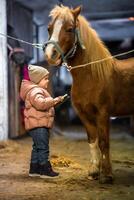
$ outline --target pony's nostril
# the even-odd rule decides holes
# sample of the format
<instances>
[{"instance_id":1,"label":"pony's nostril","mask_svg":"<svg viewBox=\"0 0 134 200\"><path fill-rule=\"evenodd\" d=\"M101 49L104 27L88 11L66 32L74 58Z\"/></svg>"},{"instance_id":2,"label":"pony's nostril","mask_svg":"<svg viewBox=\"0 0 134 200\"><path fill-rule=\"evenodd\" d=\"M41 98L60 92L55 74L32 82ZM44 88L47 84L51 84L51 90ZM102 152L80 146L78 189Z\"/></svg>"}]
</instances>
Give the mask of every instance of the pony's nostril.
<instances>
[{"instance_id":1,"label":"pony's nostril","mask_svg":"<svg viewBox=\"0 0 134 200\"><path fill-rule=\"evenodd\" d=\"M46 53L46 51L44 55L46 60L55 60L57 56L57 51L55 50L53 50L52 54Z\"/></svg>"},{"instance_id":2,"label":"pony's nostril","mask_svg":"<svg viewBox=\"0 0 134 200\"><path fill-rule=\"evenodd\" d=\"M45 54L45 59L48 60L48 57L46 53Z\"/></svg>"},{"instance_id":3,"label":"pony's nostril","mask_svg":"<svg viewBox=\"0 0 134 200\"><path fill-rule=\"evenodd\" d=\"M57 55L57 51L55 50L53 50L52 57L52 59L55 59Z\"/></svg>"}]
</instances>

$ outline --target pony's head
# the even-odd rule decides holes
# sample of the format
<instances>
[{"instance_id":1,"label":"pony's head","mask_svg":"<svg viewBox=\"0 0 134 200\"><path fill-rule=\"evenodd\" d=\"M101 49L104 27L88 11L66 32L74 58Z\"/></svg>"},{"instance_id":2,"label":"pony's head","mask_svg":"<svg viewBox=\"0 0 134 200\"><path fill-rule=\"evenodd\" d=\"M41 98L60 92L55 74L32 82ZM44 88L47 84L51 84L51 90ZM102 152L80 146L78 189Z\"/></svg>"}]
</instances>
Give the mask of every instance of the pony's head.
<instances>
[{"instance_id":1,"label":"pony's head","mask_svg":"<svg viewBox=\"0 0 134 200\"><path fill-rule=\"evenodd\" d=\"M77 7L74 9L69 9L69 8L62 5L61 6L57 6L51 11L49 16L52 18L51 21L48 26L49 40L44 45L44 50L45 56L49 64L54 65L60 65L61 63L66 61L66 59L74 54L76 50L76 45L80 39L77 27L78 27L78 17L81 11L81 6ZM79 41L80 44L82 42L80 41Z\"/></svg>"},{"instance_id":2,"label":"pony's head","mask_svg":"<svg viewBox=\"0 0 134 200\"><path fill-rule=\"evenodd\" d=\"M50 65L54 65L59 66L64 62L72 63L71 64L72 67L78 65L86 64L87 67L83 69L89 69L88 72L90 71L93 78L101 77L101 80L110 76L113 69L114 59L106 59L111 56L109 51L105 46L94 29L93 30L88 21L82 16L80 14L81 10L81 6L71 9L62 5L63 6L57 6L49 13L52 19L48 26L49 39L44 45L44 51L46 59ZM73 60L68 58L73 57ZM102 62L98 61L102 59ZM86 70L85 71L86 74Z\"/></svg>"}]
</instances>

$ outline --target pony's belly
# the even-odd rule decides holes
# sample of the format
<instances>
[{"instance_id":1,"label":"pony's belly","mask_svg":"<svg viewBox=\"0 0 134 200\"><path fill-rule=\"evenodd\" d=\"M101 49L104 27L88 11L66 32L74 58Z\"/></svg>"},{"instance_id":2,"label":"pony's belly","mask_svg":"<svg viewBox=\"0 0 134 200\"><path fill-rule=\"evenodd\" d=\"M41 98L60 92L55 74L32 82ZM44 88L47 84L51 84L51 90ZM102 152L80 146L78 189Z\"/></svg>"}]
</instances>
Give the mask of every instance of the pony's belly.
<instances>
[{"instance_id":1,"label":"pony's belly","mask_svg":"<svg viewBox=\"0 0 134 200\"><path fill-rule=\"evenodd\" d=\"M118 106L118 107L114 109L111 113L111 116L124 116L133 115L134 113L134 105L129 107L127 104L125 107Z\"/></svg>"}]
</instances>

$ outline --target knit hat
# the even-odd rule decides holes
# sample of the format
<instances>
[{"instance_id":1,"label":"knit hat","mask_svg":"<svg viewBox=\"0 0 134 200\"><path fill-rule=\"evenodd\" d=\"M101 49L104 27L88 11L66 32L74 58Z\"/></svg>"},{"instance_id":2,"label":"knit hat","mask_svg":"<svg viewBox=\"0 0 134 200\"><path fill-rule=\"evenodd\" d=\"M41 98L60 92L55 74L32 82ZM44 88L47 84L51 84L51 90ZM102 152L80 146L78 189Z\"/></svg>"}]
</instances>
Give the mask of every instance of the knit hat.
<instances>
[{"instance_id":1,"label":"knit hat","mask_svg":"<svg viewBox=\"0 0 134 200\"><path fill-rule=\"evenodd\" d=\"M36 84L40 82L42 78L49 74L48 70L42 67L33 65L29 65L28 68L29 77L32 82L36 83Z\"/></svg>"}]
</instances>

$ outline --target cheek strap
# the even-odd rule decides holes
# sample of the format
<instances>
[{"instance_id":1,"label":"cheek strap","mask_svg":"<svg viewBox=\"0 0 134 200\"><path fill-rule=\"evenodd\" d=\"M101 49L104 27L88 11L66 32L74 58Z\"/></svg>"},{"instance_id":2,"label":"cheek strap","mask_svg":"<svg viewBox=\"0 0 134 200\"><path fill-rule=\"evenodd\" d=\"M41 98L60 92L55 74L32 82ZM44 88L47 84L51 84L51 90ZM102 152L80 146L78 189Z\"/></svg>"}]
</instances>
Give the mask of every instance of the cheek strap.
<instances>
[{"instance_id":1,"label":"cheek strap","mask_svg":"<svg viewBox=\"0 0 134 200\"><path fill-rule=\"evenodd\" d=\"M79 43L80 47L84 50L86 49L81 39L80 32L78 28L76 28L75 31L75 40L73 45L71 49L65 54L64 53L58 43L53 40L50 40L44 43L43 48L43 50L44 52L48 44L53 44L56 49L56 51L60 53L61 56L64 63L67 63L67 58L71 57L75 54L77 46L77 43Z\"/></svg>"}]
</instances>

